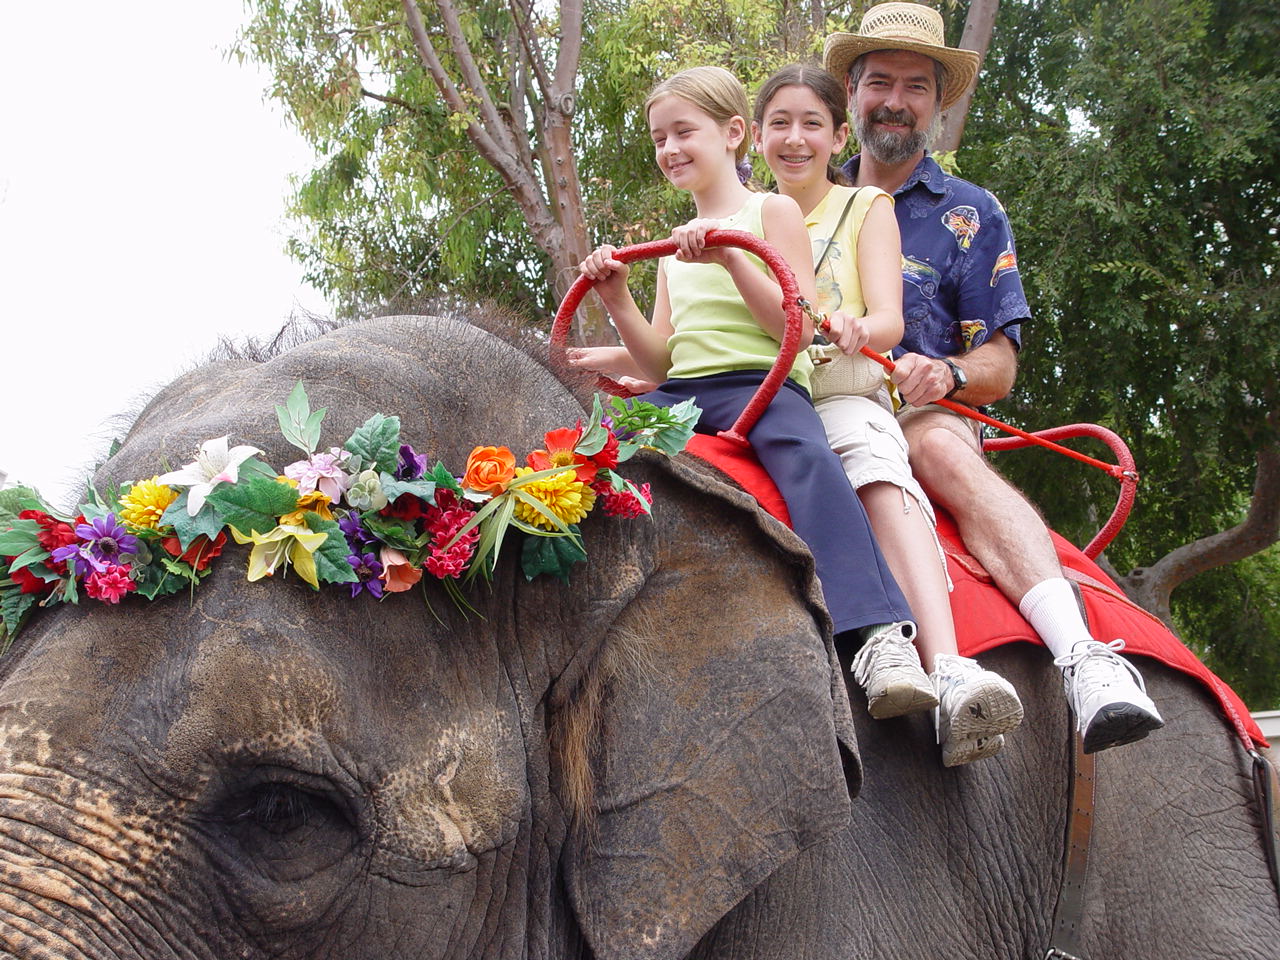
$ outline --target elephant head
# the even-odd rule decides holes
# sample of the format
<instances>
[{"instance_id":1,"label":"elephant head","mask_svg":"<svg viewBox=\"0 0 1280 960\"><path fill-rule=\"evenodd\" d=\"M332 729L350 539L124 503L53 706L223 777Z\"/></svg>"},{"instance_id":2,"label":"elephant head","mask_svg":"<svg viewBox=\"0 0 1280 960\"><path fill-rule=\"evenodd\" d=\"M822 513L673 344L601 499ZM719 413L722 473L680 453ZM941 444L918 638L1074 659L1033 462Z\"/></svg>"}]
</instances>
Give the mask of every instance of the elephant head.
<instances>
[{"instance_id":1,"label":"elephant head","mask_svg":"<svg viewBox=\"0 0 1280 960\"><path fill-rule=\"evenodd\" d=\"M656 500L650 520L593 519L582 527L590 559L565 583L549 577L526 582L515 564L500 562L491 582L468 594L473 611L458 609L437 586L380 602L330 589L317 593L298 581L246 583L240 558L221 563L198 590L153 601L55 608L36 615L0 666L0 941L3 956L68 960L305 957L681 957L752 889L802 851L844 829L860 779L847 700L807 551L733 489L688 465L642 454L630 472L651 484ZM462 464L477 443L527 449L547 431L585 416L581 398L521 349L462 320L396 317L349 326L260 362L225 360L179 378L151 401L96 479L99 485L142 479L186 461L203 440L223 435L262 447L269 464L289 462L272 411L301 379L338 439L377 411L400 414L406 441L448 464Z\"/></svg>"}]
</instances>

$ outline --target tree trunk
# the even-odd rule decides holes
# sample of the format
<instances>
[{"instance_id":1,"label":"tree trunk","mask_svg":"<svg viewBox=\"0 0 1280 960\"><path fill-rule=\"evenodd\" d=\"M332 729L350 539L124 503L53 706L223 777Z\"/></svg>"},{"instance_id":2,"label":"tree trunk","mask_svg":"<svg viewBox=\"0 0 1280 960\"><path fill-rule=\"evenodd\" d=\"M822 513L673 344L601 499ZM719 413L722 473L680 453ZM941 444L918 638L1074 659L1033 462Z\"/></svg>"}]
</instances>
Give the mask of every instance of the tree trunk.
<instances>
[{"instance_id":1,"label":"tree trunk","mask_svg":"<svg viewBox=\"0 0 1280 960\"><path fill-rule=\"evenodd\" d=\"M972 0L968 12L960 41L959 47L976 51L979 56L979 74L988 49L1000 0ZM945 114L942 131L932 150L937 152L956 151L961 139L968 113L976 87L977 76L974 81L966 90L963 95Z\"/></svg>"}]
</instances>

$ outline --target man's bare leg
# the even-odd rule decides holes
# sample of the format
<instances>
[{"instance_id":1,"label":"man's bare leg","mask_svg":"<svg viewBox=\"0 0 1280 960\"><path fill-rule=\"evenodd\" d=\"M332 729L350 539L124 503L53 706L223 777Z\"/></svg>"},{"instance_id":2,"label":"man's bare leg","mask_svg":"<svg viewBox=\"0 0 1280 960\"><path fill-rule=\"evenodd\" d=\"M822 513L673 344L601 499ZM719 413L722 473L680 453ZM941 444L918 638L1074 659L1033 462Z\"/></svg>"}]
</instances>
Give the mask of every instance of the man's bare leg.
<instances>
[{"instance_id":1,"label":"man's bare leg","mask_svg":"<svg viewBox=\"0 0 1280 960\"><path fill-rule=\"evenodd\" d=\"M1114 654L1113 648L1093 640L1076 604L1074 593L1065 577L1044 522L1036 509L985 461L971 423L942 410L916 410L901 423L909 445L912 470L933 501L952 514L966 547L981 562L1003 593L1013 601L1063 667L1069 698L1080 722L1089 752L1131 741L1163 725L1134 668Z\"/></svg>"}]
</instances>

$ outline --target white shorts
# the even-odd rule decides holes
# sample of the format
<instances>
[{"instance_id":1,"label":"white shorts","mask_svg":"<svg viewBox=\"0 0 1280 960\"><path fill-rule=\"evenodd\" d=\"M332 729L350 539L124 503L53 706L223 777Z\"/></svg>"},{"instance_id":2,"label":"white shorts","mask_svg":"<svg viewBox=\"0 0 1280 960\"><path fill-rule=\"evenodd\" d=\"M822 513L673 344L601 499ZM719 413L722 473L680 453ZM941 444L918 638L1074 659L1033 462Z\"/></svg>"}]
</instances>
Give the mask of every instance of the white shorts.
<instances>
[{"instance_id":1,"label":"white shorts","mask_svg":"<svg viewBox=\"0 0 1280 960\"><path fill-rule=\"evenodd\" d=\"M945 556L936 532L936 518L931 504L910 469L907 442L893 412L887 388L871 396L830 396L814 403L823 422L830 446L840 457L847 477L855 490L867 484L878 482L890 483L903 491L903 513L910 513L913 498L927 519L944 573L946 569Z\"/></svg>"}]
</instances>

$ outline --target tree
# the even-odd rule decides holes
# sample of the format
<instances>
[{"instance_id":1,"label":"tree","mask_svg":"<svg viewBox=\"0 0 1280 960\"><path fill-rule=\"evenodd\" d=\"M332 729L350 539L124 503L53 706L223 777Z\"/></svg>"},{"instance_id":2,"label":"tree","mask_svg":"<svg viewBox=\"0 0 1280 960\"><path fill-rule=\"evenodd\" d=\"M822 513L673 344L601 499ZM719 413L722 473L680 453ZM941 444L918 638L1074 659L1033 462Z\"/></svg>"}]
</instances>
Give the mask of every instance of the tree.
<instances>
[{"instance_id":1,"label":"tree","mask_svg":"<svg viewBox=\"0 0 1280 960\"><path fill-rule=\"evenodd\" d=\"M1140 510L1107 556L1127 592L1214 657L1214 644L1249 621L1273 643L1280 626L1275 606L1275 549L1259 554L1280 539L1280 422L1276 413L1280 351L1277 220L1280 213L1280 71L1274 53L1280 41L1276 4L1249 5L1233 0L1078 0L1057 4L1005 2L960 158L965 170L997 192L1009 208L1034 312L1016 397L1002 412L1022 424L1084 420L1106 423L1130 441L1143 474ZM1008 463L1009 472L1044 506L1055 526L1080 533L1088 523L1094 478L1071 479L1031 455ZM1201 589L1173 590L1212 568L1215 599ZM1269 698L1280 698L1280 682L1271 683Z\"/></svg>"}]
</instances>

